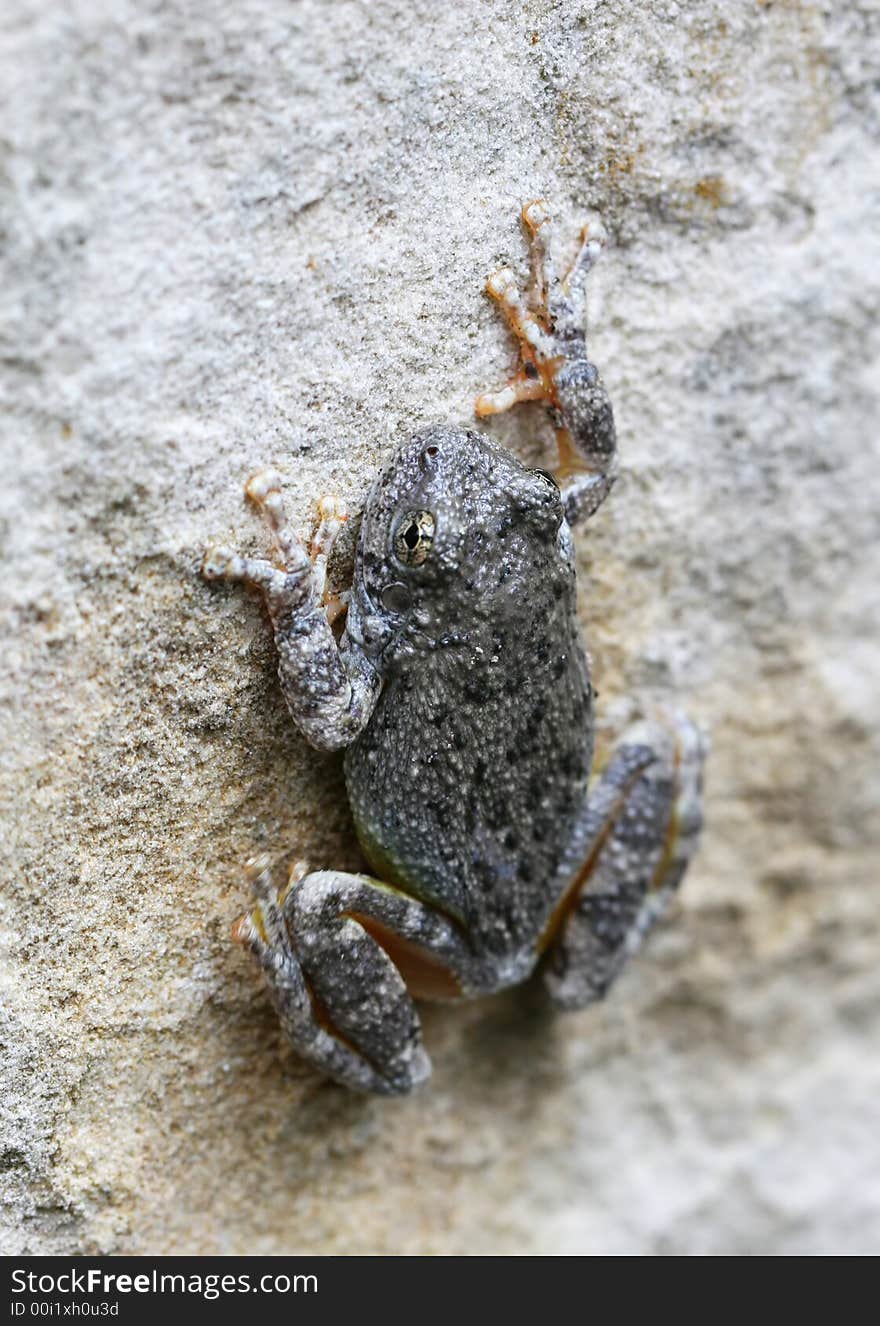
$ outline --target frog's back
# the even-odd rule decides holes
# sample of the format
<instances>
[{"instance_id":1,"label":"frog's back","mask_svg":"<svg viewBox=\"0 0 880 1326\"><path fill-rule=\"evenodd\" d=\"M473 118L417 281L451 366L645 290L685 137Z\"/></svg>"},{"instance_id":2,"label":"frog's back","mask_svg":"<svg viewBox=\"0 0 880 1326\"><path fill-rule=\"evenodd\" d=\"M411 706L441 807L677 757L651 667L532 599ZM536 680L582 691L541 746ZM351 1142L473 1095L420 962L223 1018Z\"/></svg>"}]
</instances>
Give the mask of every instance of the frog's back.
<instances>
[{"instance_id":1,"label":"frog's back","mask_svg":"<svg viewBox=\"0 0 880 1326\"><path fill-rule=\"evenodd\" d=\"M576 625L574 573L567 557L541 555L514 558L508 589L472 621L463 610L464 629L434 649L408 657L391 671L369 726L346 754L346 773L350 799L361 843L376 873L460 921L480 952L502 956L530 946L545 924L559 894L559 866L584 803L592 758L591 690L587 662Z\"/></svg>"}]
</instances>

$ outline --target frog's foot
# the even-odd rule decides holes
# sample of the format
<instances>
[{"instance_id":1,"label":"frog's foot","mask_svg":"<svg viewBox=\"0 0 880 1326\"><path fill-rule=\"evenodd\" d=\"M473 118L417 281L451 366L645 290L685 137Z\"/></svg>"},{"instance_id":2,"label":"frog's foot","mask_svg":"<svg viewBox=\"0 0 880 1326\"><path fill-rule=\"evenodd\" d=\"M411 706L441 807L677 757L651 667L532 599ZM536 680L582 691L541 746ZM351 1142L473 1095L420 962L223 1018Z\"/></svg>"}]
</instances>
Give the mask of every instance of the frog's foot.
<instances>
[{"instance_id":1,"label":"frog's foot","mask_svg":"<svg viewBox=\"0 0 880 1326\"><path fill-rule=\"evenodd\" d=\"M523 208L523 218L530 234L533 262L531 308L526 306L512 271L507 266L489 276L486 289L500 306L520 344L521 368L502 388L478 396L475 408L480 418L500 413L523 401L544 401L549 407L555 424L559 453L557 476L562 486L569 523L593 514L614 482L615 434L611 407L595 366L588 360L585 340L586 278L600 254L604 236L600 225L590 225L584 229L580 251L565 276L558 278L553 260L552 223L548 205L540 199Z\"/></svg>"},{"instance_id":2,"label":"frog's foot","mask_svg":"<svg viewBox=\"0 0 880 1326\"><path fill-rule=\"evenodd\" d=\"M452 923L414 899L369 877L334 871L308 872L297 862L285 888L275 894L265 863L257 873L255 906L234 926L234 937L255 955L263 969L284 1030L297 1052L337 1082L357 1090L388 1094L407 1094L430 1076L430 1062L422 1046L421 1029L411 994L455 998L463 992L456 971L464 972L470 959Z\"/></svg>"},{"instance_id":3,"label":"frog's foot","mask_svg":"<svg viewBox=\"0 0 880 1326\"><path fill-rule=\"evenodd\" d=\"M511 268L503 267L489 276L486 285L487 293L499 304L520 344L521 369L501 389L478 396L475 407L478 416L485 417L505 411L520 401L544 401L555 404L554 382L555 362L559 356L543 310L534 314L527 309Z\"/></svg>"},{"instance_id":4,"label":"frog's foot","mask_svg":"<svg viewBox=\"0 0 880 1326\"><path fill-rule=\"evenodd\" d=\"M246 493L260 508L272 528L282 564L280 568L270 561L243 556L223 546L215 546L208 549L202 564L202 574L206 579L245 583L262 591L273 616L299 611L305 607L315 589L311 560L299 539L286 521L279 477L273 470L263 470L251 477L246 486Z\"/></svg>"},{"instance_id":5,"label":"frog's foot","mask_svg":"<svg viewBox=\"0 0 880 1326\"><path fill-rule=\"evenodd\" d=\"M634 725L619 743L591 798L578 835L577 852L582 863L556 910L541 944L549 952L544 978L554 1000L567 1008L583 1007L603 997L631 955L635 953L672 898L695 851L702 826L702 773L707 744L697 728L680 713Z\"/></svg>"},{"instance_id":6,"label":"frog's foot","mask_svg":"<svg viewBox=\"0 0 880 1326\"><path fill-rule=\"evenodd\" d=\"M595 219L582 228L579 251L563 277L559 278L555 269L553 226L552 217L546 201L541 199L528 204L523 209L523 219L530 233L533 258L533 298L544 322L559 340L574 337L583 338L586 319L586 298L587 276L598 260L607 237L603 226Z\"/></svg>"},{"instance_id":7,"label":"frog's foot","mask_svg":"<svg viewBox=\"0 0 880 1326\"><path fill-rule=\"evenodd\" d=\"M281 568L265 560L243 557L224 547L214 547L208 551L201 568L206 579L244 582L260 588L272 599L282 592L286 581L300 582L307 578L311 590L327 609L329 619L338 614L340 597L326 592L327 563L334 544L347 516L334 497L322 497L318 503L318 525L307 550L288 521L281 489L281 478L274 470L266 469L253 474L245 486L246 495L260 511L272 531Z\"/></svg>"},{"instance_id":8,"label":"frog's foot","mask_svg":"<svg viewBox=\"0 0 880 1326\"><path fill-rule=\"evenodd\" d=\"M261 512L272 532L276 546L286 569L296 571L303 563L303 546L288 520L281 489L281 479L275 470L264 469L251 476L245 487L247 496ZM314 592L318 595L331 623L347 607L342 596L329 593L327 589L327 565L335 542L348 517L341 505L333 496L323 496L317 502L318 522L308 549L308 558L312 568L311 581Z\"/></svg>"},{"instance_id":9,"label":"frog's foot","mask_svg":"<svg viewBox=\"0 0 880 1326\"><path fill-rule=\"evenodd\" d=\"M302 607L307 598L307 582L305 574L309 566L307 558L300 570L284 572L266 560L242 556L224 545L212 545L206 552L202 564L202 576L209 581L239 582L258 589L264 594L271 611L279 614L285 610L296 611Z\"/></svg>"}]
</instances>

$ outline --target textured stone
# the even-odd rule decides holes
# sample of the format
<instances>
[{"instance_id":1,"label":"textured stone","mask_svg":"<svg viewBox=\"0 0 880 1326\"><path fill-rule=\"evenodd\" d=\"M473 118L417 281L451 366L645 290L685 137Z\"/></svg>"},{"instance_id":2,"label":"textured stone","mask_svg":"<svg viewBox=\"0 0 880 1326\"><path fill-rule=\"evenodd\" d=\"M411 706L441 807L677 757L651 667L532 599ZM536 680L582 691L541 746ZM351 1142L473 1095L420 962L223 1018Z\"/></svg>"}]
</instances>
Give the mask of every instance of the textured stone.
<instances>
[{"instance_id":1,"label":"textured stone","mask_svg":"<svg viewBox=\"0 0 880 1326\"><path fill-rule=\"evenodd\" d=\"M466 0L446 7L422 2L22 0L0 36L3 93L0 181L2 436L2 1069L0 1155L4 1252L794 1252L880 1250L880 973L878 969L878 319L880 255L876 4ZM401 433L434 419L469 420L476 391L502 381L515 353L480 287L499 261L525 262L518 206L543 193L573 238L588 211L601 215L612 241L593 282L591 346L616 405L624 478L580 540L583 617L594 656L605 744L641 698L683 701L712 732L707 838L675 913L601 1009L554 1017L532 990L424 1014L436 1076L426 1093L401 1103L353 1097L310 1074L284 1047L259 976L228 936L247 895L241 864L258 850L344 867L358 861L336 758L312 753L293 735L278 694L269 635L257 602L205 586L196 574L202 547L213 537L260 547L263 533L242 502L242 480L258 463L277 465L304 531L316 496L331 490L356 511L373 473ZM538 411L525 409L493 428L524 454L537 455L550 435Z\"/></svg>"}]
</instances>

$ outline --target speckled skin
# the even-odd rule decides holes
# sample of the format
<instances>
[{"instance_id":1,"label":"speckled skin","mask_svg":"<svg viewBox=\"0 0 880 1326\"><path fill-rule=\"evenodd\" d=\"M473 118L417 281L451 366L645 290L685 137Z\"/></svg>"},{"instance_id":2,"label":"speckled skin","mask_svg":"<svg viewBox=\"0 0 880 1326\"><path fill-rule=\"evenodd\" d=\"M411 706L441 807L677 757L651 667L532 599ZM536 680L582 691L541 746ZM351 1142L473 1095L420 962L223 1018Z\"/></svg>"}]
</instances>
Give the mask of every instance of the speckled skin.
<instances>
[{"instance_id":1,"label":"speckled skin","mask_svg":"<svg viewBox=\"0 0 880 1326\"><path fill-rule=\"evenodd\" d=\"M260 586L275 629L282 689L296 726L317 747L345 750L346 783L358 834L375 877L294 867L287 887L276 896L266 868L257 876L257 905L237 923L236 935L260 960L285 1030L299 1052L338 1081L359 1090L408 1092L430 1073L412 997L457 998L493 991L523 980L542 962L550 994L564 1007L581 1007L602 996L676 889L700 835L703 744L697 729L679 714L644 722L625 735L588 798L593 752L593 693L577 622L572 525L592 514L614 484L615 441L611 405L587 353L583 329L585 278L601 247L590 231L564 281L553 271L548 210L540 201L523 209L537 261L532 311L527 310L506 268L487 283L521 342L522 368L504 388L478 398L477 413L488 416L521 400L544 400L553 413L560 439L560 481L526 467L490 437L470 429L435 424L404 443L377 480L365 504L344 631L338 643L330 624L340 605L325 594L325 560L343 518L328 499L309 554L285 522L278 475L262 471L247 487L274 529L282 568L216 548L205 558L204 575Z\"/></svg>"},{"instance_id":2,"label":"speckled skin","mask_svg":"<svg viewBox=\"0 0 880 1326\"><path fill-rule=\"evenodd\" d=\"M503 964L535 935L546 916L561 858L584 800L592 761L592 698L587 663L576 627L573 549L558 487L543 474L527 470L510 452L488 437L463 429L436 425L402 447L370 496L364 516L348 632L385 679L369 724L347 750L345 766L349 797L364 852L383 876L454 917L488 965ZM388 533L404 511L427 508L436 518L432 553L422 567L402 567L389 547ZM405 582L411 605L400 617L376 612L385 584Z\"/></svg>"}]
</instances>

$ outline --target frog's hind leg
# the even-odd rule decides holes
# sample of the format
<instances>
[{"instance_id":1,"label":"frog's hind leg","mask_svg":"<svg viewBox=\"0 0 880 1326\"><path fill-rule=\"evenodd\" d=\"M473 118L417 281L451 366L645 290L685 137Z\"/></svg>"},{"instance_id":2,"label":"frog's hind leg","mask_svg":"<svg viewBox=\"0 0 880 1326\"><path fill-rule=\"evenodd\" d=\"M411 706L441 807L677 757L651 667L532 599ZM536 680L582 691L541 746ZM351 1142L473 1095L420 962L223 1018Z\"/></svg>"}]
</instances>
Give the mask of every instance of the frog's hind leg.
<instances>
[{"instance_id":1,"label":"frog's hind leg","mask_svg":"<svg viewBox=\"0 0 880 1326\"><path fill-rule=\"evenodd\" d=\"M258 875L256 905L235 924L234 937L252 951L262 966L284 1030L295 1049L314 1066L351 1089L384 1094L406 1094L430 1076L430 1062L422 1044L420 1023L411 995L455 999L464 992L470 958L456 927L447 919L415 899L368 876L329 871L306 873L303 866L294 866L287 887L275 894L266 869Z\"/></svg>"},{"instance_id":2,"label":"frog's hind leg","mask_svg":"<svg viewBox=\"0 0 880 1326\"><path fill-rule=\"evenodd\" d=\"M695 726L679 714L664 721L646 721L630 729L621 740L591 797L577 843L578 858L583 862L561 900L542 941L548 956L543 977L554 1001L567 1008L580 1008L602 998L668 905L694 853L702 825L702 773L706 743Z\"/></svg>"}]
</instances>

